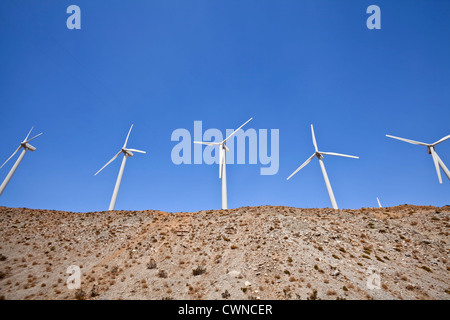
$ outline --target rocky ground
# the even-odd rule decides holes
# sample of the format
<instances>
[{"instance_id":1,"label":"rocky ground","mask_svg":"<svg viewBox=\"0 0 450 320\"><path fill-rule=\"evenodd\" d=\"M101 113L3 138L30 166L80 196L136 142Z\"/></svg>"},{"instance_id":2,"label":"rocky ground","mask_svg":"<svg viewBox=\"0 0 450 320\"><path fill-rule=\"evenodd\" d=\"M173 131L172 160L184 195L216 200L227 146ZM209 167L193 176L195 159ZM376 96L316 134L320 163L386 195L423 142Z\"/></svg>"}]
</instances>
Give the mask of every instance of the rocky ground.
<instances>
[{"instance_id":1,"label":"rocky ground","mask_svg":"<svg viewBox=\"0 0 450 320\"><path fill-rule=\"evenodd\" d=\"M357 210L308 209L268 206L184 213L171 213L156 211L126 211L79 213L0 207L0 298L6 299L263 299L450 299L449 229L450 223L450 207L428 207L404 205L390 208L364 208ZM81 289L69 289L66 282L70 275L66 269L73 264L81 268Z\"/></svg>"}]
</instances>

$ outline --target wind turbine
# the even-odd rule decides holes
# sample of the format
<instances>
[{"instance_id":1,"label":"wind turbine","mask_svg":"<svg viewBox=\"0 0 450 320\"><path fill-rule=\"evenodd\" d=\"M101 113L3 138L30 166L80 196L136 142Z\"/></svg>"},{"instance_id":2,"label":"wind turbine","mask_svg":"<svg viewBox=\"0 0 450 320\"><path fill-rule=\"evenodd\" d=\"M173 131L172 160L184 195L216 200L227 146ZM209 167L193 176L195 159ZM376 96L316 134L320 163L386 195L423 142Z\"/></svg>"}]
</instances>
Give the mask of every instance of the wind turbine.
<instances>
[{"instance_id":1,"label":"wind turbine","mask_svg":"<svg viewBox=\"0 0 450 320\"><path fill-rule=\"evenodd\" d=\"M227 196L226 173L226 160L225 153L229 151L229 150L224 143L228 140L238 131L246 124L254 118L251 118L247 121L232 133L225 139L221 142L212 142L194 141L194 143L207 145L212 146L219 146L219 178L222 179L222 209L227 209Z\"/></svg>"},{"instance_id":2,"label":"wind turbine","mask_svg":"<svg viewBox=\"0 0 450 320\"><path fill-rule=\"evenodd\" d=\"M434 162L439 181L442 185L441 171L440 173L439 165L440 166L450 181L450 172L438 155L435 150L435 146L440 143L450 138L450 134L441 139L431 144L416 141L398 137L389 135L385 135L388 137L399 140L407 142L412 144L426 146L428 154L431 154Z\"/></svg>"},{"instance_id":3,"label":"wind turbine","mask_svg":"<svg viewBox=\"0 0 450 320\"><path fill-rule=\"evenodd\" d=\"M358 159L360 157L330 152L323 152L318 150L317 144L314 132L313 125L311 124L312 139L315 150L314 154L308 158L305 162L292 173L287 179L288 180L300 170L308 164L314 157L318 158L319 162L323 175L328 192L332 205L333 209L338 209L338 207L332 190L331 186L323 161L323 155L329 155L345 157Z\"/></svg>"},{"instance_id":4,"label":"wind turbine","mask_svg":"<svg viewBox=\"0 0 450 320\"><path fill-rule=\"evenodd\" d=\"M380 209L381 207L382 209L382 206L378 197L377 196L377 201Z\"/></svg>"},{"instance_id":5,"label":"wind turbine","mask_svg":"<svg viewBox=\"0 0 450 320\"><path fill-rule=\"evenodd\" d=\"M31 129L24 140L20 143L20 145L7 160L3 164L0 168L0 169L19 151L22 147L23 149L19 157L11 169L3 182L0 186L0 197L3 192L22 160L28 150L33 151L37 150L36 149L35 147L29 144L29 142L41 135L43 134L41 133L29 139L28 138L30 134L33 129L33 126Z\"/></svg>"},{"instance_id":6,"label":"wind turbine","mask_svg":"<svg viewBox=\"0 0 450 320\"><path fill-rule=\"evenodd\" d=\"M130 128L124 144L120 151L110 160L97 172L96 171L95 176L107 166L112 162L122 153L123 153L123 157L122 162L117 179L111 200L109 207L109 211L114 210L115 205L122 178L127 157L131 157L133 156L133 152L142 153L147 153L144 151L139 150L135 149L132 149L126 148L127 142L131 131L133 126L133 123Z\"/></svg>"}]
</instances>

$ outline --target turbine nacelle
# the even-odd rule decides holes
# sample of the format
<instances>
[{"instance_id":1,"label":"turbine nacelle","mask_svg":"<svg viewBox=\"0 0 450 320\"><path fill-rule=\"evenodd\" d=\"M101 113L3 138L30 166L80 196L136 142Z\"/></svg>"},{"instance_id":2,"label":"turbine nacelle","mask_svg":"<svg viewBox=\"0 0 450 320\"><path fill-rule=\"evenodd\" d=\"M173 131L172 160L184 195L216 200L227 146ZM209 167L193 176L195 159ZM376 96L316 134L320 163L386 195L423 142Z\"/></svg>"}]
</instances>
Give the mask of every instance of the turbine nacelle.
<instances>
[{"instance_id":1,"label":"turbine nacelle","mask_svg":"<svg viewBox=\"0 0 450 320\"><path fill-rule=\"evenodd\" d=\"M132 157L134 154L130 151L124 148L122 148L121 151L125 155L129 157Z\"/></svg>"},{"instance_id":2,"label":"turbine nacelle","mask_svg":"<svg viewBox=\"0 0 450 320\"><path fill-rule=\"evenodd\" d=\"M21 144L22 147L28 150L33 152L33 151L37 150L35 149L37 148L27 143L23 143L25 144Z\"/></svg>"}]
</instances>

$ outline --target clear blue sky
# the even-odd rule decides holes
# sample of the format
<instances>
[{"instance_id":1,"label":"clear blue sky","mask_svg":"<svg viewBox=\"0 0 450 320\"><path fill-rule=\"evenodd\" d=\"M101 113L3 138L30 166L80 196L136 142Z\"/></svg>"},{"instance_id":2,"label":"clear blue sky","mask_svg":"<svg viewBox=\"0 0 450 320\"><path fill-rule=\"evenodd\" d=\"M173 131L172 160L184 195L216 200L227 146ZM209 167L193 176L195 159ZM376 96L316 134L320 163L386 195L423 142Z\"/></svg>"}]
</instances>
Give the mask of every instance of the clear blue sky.
<instances>
[{"instance_id":1,"label":"clear blue sky","mask_svg":"<svg viewBox=\"0 0 450 320\"><path fill-rule=\"evenodd\" d=\"M125 210L156 209L173 212L220 208L221 188L217 165L176 165L171 162L171 132L179 127L193 130L194 120L202 120L204 128L232 129L254 116L247 128L280 130L280 167L277 176L260 176L260 165L227 165L229 207L272 205L303 207L331 207L318 162L314 161L290 180L285 180L313 151L309 126L313 122L320 150L359 155L359 160L326 156L325 163L340 209L377 206L376 197L387 207L401 204L450 205L450 181L443 175L443 185L439 184L432 160L425 148L386 138L388 134L431 143L450 133L450 1L319 0L231 0L87 1L83 0L23 1L2 0L0 4L0 162L7 159L32 126L45 134L32 142L38 151L28 153L1 198L0 205L73 211L101 211L107 209L120 165L119 159L94 178L94 173L120 149L130 125L135 123L128 146L148 151L128 160L116 207ZM366 8L372 4L380 5L382 30L368 30ZM81 30L68 30L66 9L71 3L81 7ZM438 145L437 152L450 169L450 140ZM0 173L3 181L15 158Z\"/></svg>"}]
</instances>

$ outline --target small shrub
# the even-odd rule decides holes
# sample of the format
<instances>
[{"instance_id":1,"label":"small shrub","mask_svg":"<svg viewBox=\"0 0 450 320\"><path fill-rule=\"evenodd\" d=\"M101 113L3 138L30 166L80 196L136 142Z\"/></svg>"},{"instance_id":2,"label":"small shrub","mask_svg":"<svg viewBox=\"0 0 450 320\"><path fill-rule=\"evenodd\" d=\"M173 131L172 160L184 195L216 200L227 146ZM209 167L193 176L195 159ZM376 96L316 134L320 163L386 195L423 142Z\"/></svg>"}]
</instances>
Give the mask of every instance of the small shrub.
<instances>
[{"instance_id":1,"label":"small shrub","mask_svg":"<svg viewBox=\"0 0 450 320\"><path fill-rule=\"evenodd\" d=\"M428 272L432 272L432 271L429 267L425 266L420 267Z\"/></svg>"},{"instance_id":2,"label":"small shrub","mask_svg":"<svg viewBox=\"0 0 450 320\"><path fill-rule=\"evenodd\" d=\"M157 266L156 262L152 257L149 262L148 264L147 262L147 269L155 269Z\"/></svg>"},{"instance_id":3,"label":"small shrub","mask_svg":"<svg viewBox=\"0 0 450 320\"><path fill-rule=\"evenodd\" d=\"M167 278L168 276L166 271L164 270L159 270L158 275L160 278Z\"/></svg>"},{"instance_id":4,"label":"small shrub","mask_svg":"<svg viewBox=\"0 0 450 320\"><path fill-rule=\"evenodd\" d=\"M319 300L317 294L317 290L315 289L313 289L313 291L307 298L307 300Z\"/></svg>"},{"instance_id":5,"label":"small shrub","mask_svg":"<svg viewBox=\"0 0 450 320\"><path fill-rule=\"evenodd\" d=\"M325 293L330 296L332 295L336 295L337 294L336 291L332 290L329 290Z\"/></svg>"},{"instance_id":6,"label":"small shrub","mask_svg":"<svg viewBox=\"0 0 450 320\"><path fill-rule=\"evenodd\" d=\"M205 268L201 266L196 267L198 268L193 269L193 275L195 276L203 274L206 272L206 268Z\"/></svg>"},{"instance_id":7,"label":"small shrub","mask_svg":"<svg viewBox=\"0 0 450 320\"><path fill-rule=\"evenodd\" d=\"M75 293L75 298L78 300L85 300L86 298L86 294L82 289L78 289Z\"/></svg>"}]
</instances>

